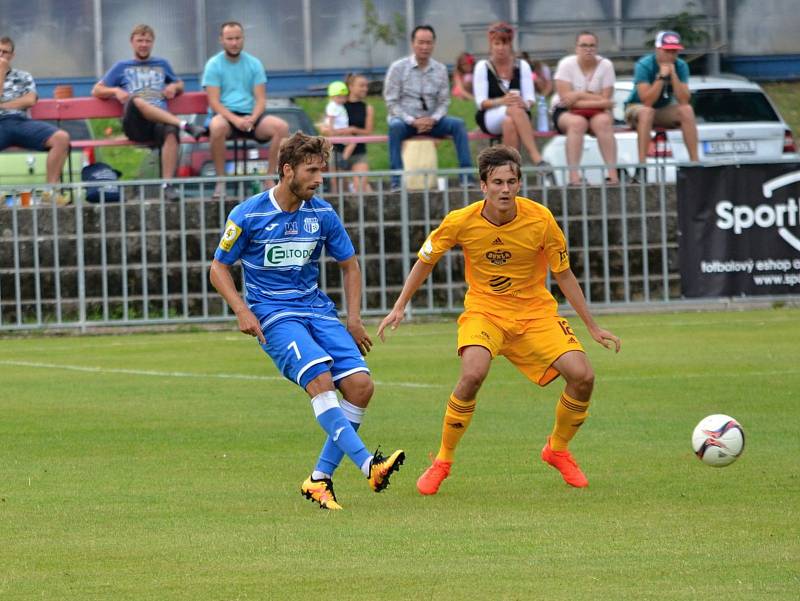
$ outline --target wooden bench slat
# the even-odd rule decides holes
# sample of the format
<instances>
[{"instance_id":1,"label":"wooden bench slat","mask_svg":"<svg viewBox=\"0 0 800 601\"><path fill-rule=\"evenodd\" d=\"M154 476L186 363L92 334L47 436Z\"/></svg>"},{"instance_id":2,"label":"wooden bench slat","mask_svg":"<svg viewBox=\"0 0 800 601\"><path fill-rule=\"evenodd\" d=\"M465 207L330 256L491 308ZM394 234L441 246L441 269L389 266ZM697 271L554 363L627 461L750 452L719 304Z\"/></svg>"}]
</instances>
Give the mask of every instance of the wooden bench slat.
<instances>
[{"instance_id":1,"label":"wooden bench slat","mask_svg":"<svg viewBox=\"0 0 800 601\"><path fill-rule=\"evenodd\" d=\"M77 97L65 99L40 99L31 109L31 118L42 120L70 120L100 118L118 118L122 116L122 105L114 99L102 99L91 97ZM208 109L206 92L186 92L168 101L169 111L175 114L205 114Z\"/></svg>"},{"instance_id":2,"label":"wooden bench slat","mask_svg":"<svg viewBox=\"0 0 800 601\"><path fill-rule=\"evenodd\" d=\"M120 118L122 114L122 105L114 99L100 99L92 97L78 97L63 99L41 99L31 108L31 117L35 119L56 121L103 118ZM186 92L168 101L169 110L174 114L206 114L208 109L207 96L205 92ZM140 145L125 138L110 139L72 140L71 145L73 149L82 149L100 147L133 146ZM329 136L328 141L337 144L360 143L388 143L388 134L374 134L359 136ZM470 140L497 139L497 137L475 129L467 134ZM547 138L559 135L554 131L533 133L538 138ZM191 143L197 141L189 137L182 137L181 143ZM421 135L412 139L436 139L429 136Z\"/></svg>"}]
</instances>

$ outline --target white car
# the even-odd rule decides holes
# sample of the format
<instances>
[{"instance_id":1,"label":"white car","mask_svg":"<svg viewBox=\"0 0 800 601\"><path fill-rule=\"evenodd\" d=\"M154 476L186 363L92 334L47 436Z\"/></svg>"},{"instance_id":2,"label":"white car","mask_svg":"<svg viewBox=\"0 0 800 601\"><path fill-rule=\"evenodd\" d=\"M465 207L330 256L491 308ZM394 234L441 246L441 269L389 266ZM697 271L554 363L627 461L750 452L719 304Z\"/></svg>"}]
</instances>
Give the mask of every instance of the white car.
<instances>
[{"instance_id":1,"label":"white car","mask_svg":"<svg viewBox=\"0 0 800 601\"><path fill-rule=\"evenodd\" d=\"M797 159L796 146L790 129L760 86L743 78L700 76L690 78L689 85L692 96L691 100L696 116L699 140L699 160L703 163L728 162L732 160L753 161L776 159ZM676 180L675 163L690 162L680 128L666 131L667 144L651 142L647 160L647 164L666 163L662 176L657 174L657 168L648 168L648 182L663 177L668 183ZM624 120L624 105L633 87L632 80L617 80L614 92L615 106L613 112L616 127L620 130L616 132L618 164L638 164L637 133L626 128ZM558 185L563 185L566 175L565 137L558 135L543 150L543 158L555 167L554 175ZM604 165L595 137L587 134L584 138L581 166L593 166ZM583 175L590 184L599 184L605 175L602 169L585 169ZM634 175L634 168L629 168L629 174Z\"/></svg>"}]
</instances>

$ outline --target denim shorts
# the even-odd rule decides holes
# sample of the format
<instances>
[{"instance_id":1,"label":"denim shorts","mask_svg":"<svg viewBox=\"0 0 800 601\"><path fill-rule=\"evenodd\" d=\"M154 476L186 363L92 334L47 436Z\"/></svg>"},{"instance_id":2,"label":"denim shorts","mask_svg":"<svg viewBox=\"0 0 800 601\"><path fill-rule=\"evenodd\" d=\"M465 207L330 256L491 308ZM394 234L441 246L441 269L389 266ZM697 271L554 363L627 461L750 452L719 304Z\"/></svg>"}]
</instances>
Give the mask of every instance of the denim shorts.
<instances>
[{"instance_id":1,"label":"denim shorts","mask_svg":"<svg viewBox=\"0 0 800 601\"><path fill-rule=\"evenodd\" d=\"M33 120L23 116L0 117L0 150L13 145L32 150L46 150L45 143L59 129L52 125L41 121Z\"/></svg>"}]
</instances>

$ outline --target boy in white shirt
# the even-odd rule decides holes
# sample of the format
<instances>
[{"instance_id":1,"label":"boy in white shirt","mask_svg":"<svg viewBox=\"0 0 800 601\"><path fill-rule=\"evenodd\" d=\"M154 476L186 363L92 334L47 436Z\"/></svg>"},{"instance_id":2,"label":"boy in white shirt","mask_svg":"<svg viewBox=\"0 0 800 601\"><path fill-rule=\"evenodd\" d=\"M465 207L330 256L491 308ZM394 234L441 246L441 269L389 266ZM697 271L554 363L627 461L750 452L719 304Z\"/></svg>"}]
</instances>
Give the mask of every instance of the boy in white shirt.
<instances>
[{"instance_id":1,"label":"boy in white shirt","mask_svg":"<svg viewBox=\"0 0 800 601\"><path fill-rule=\"evenodd\" d=\"M341 81L335 81L328 85L328 93L329 101L326 107L325 122L326 133L329 135L349 135L352 133L349 127L349 119L347 111L344 105L348 101L349 91L346 84ZM351 156L355 149L357 143L350 143L342 148L339 144L334 148L336 164L340 157L344 162Z\"/></svg>"}]
</instances>

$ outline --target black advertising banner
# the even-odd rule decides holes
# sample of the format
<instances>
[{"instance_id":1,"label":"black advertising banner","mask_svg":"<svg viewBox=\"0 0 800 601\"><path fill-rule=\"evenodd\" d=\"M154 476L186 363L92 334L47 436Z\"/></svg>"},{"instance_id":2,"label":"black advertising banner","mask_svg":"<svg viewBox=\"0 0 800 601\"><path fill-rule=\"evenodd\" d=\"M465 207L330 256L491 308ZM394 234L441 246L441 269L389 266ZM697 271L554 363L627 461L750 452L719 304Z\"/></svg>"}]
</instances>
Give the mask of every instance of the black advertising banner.
<instances>
[{"instance_id":1,"label":"black advertising banner","mask_svg":"<svg viewBox=\"0 0 800 601\"><path fill-rule=\"evenodd\" d=\"M798 200L800 196L800 163L783 163L679 168L677 181L679 252L682 292L685 297L715 297L726 296L800 294L800 220Z\"/></svg>"}]
</instances>

